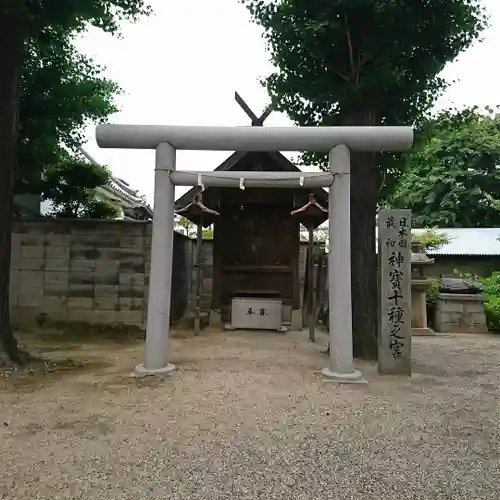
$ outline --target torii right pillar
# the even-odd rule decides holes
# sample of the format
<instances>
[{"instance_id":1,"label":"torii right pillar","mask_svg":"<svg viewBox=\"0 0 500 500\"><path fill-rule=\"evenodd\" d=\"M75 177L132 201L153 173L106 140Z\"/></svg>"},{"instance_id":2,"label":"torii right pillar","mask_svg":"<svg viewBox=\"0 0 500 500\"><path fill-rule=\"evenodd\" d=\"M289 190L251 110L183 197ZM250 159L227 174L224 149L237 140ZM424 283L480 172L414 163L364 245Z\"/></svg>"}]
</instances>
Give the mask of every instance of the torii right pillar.
<instances>
[{"instance_id":1,"label":"torii right pillar","mask_svg":"<svg viewBox=\"0 0 500 500\"><path fill-rule=\"evenodd\" d=\"M329 152L329 170L334 176L334 180L329 189L329 246L328 265L329 325L330 345L329 354L330 358L329 367L322 370L322 373L327 380L346 383L366 383L360 371L354 369L353 356L351 278L351 244L350 211L350 149L344 145L338 145Z\"/></svg>"}]
</instances>

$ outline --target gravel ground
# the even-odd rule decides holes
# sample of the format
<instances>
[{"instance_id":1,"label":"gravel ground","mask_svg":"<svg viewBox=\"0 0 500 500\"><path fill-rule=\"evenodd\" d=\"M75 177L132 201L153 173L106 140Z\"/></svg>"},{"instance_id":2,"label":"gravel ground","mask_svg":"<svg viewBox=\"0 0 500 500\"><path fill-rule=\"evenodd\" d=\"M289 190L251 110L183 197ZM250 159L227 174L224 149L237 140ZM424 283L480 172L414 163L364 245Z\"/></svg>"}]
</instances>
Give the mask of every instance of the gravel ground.
<instances>
[{"instance_id":1,"label":"gravel ground","mask_svg":"<svg viewBox=\"0 0 500 500\"><path fill-rule=\"evenodd\" d=\"M45 374L29 373L0 378L0 499L218 499L314 500L349 499L500 499L500 417L499 396L500 336L449 336L414 339L414 376L410 379L377 376L374 365L359 363L370 383L362 386L340 386L324 383L318 371L328 362L317 346L307 343L307 334L207 333L197 338L175 339L171 342L171 359L181 370L168 379L131 379L130 368L142 358L143 342L88 341L81 345L49 336L25 339L54 360L72 358L74 363L65 361Z\"/></svg>"}]
</instances>

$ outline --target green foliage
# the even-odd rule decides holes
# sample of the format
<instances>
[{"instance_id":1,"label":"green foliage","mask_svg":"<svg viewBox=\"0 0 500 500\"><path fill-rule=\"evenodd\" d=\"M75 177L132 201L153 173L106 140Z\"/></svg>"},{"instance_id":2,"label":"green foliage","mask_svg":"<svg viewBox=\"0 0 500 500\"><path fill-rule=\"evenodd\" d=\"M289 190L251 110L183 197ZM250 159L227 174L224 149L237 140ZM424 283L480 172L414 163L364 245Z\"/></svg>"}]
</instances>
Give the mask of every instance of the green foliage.
<instances>
[{"instance_id":1,"label":"green foliage","mask_svg":"<svg viewBox=\"0 0 500 500\"><path fill-rule=\"evenodd\" d=\"M397 2L393 0L265 0L241 0L248 8L254 21L264 29L264 35L271 60L278 70L263 81L276 109L284 112L299 125L384 124L419 124L447 84L439 76L446 65L474 42L486 25L486 19L479 2L475 0L429 0L425 2ZM394 164L395 154L379 158L387 183L401 170ZM306 154L303 161L308 164L326 165L326 155Z\"/></svg>"},{"instance_id":2,"label":"green foliage","mask_svg":"<svg viewBox=\"0 0 500 500\"><path fill-rule=\"evenodd\" d=\"M101 219L116 219L120 212L119 207L111 201L107 200L99 199L95 197L85 201L81 206L81 210L78 217L82 218Z\"/></svg>"},{"instance_id":3,"label":"green foliage","mask_svg":"<svg viewBox=\"0 0 500 500\"><path fill-rule=\"evenodd\" d=\"M274 109L284 112L298 125L420 125L447 84L438 76L445 66L476 40L487 23L478 0L428 0L424 1L365 0L241 0L248 8L254 21L263 28L268 51L276 71L263 81L270 95ZM352 152L351 157L351 212L357 228L352 233L353 342L355 356L373 359L377 357L377 328L375 229L374 224L378 199L391 193L395 182L401 174L401 155ZM326 167L326 155L309 153L302 156L304 163Z\"/></svg>"},{"instance_id":4,"label":"green foliage","mask_svg":"<svg viewBox=\"0 0 500 500\"><path fill-rule=\"evenodd\" d=\"M484 295L484 305L488 328L493 331L500 332L500 272L494 271L491 276L484 278L469 274L456 273L470 279L478 281L483 284L484 288L483 297Z\"/></svg>"},{"instance_id":5,"label":"green foliage","mask_svg":"<svg viewBox=\"0 0 500 500\"><path fill-rule=\"evenodd\" d=\"M397 184L394 193L387 199L387 205L396 208L408 208L412 210L413 224L417 227L433 226L448 227L494 227L500 225L500 116L490 110L480 114L475 107L456 113L446 110L428 122L408 159L404 174Z\"/></svg>"},{"instance_id":6,"label":"green foliage","mask_svg":"<svg viewBox=\"0 0 500 500\"><path fill-rule=\"evenodd\" d=\"M451 240L449 236L443 233L439 233L434 229L428 229L422 234L418 235L412 234L412 243L417 243L422 245L425 250L436 250L440 248L444 245L449 243Z\"/></svg>"},{"instance_id":7,"label":"green foliage","mask_svg":"<svg viewBox=\"0 0 500 500\"><path fill-rule=\"evenodd\" d=\"M485 299L485 311L489 330L500 332L500 272L495 272L489 277L480 280L485 287L484 295Z\"/></svg>"},{"instance_id":8,"label":"green foliage","mask_svg":"<svg viewBox=\"0 0 500 500\"><path fill-rule=\"evenodd\" d=\"M63 144L75 153L84 140L83 133L89 122L102 122L111 114L117 111L113 98L121 91L117 85L101 76L102 69L91 60L77 52L74 46L74 34L48 27L27 42L21 94L19 136L17 152L18 165L16 193L41 193L40 178L43 170L62 162L60 145Z\"/></svg>"},{"instance_id":9,"label":"green foliage","mask_svg":"<svg viewBox=\"0 0 500 500\"><path fill-rule=\"evenodd\" d=\"M188 219L183 216L177 215L175 217L175 228L180 232L191 238L197 238L197 225L192 222ZM202 235L203 239L213 239L213 226L202 229Z\"/></svg>"},{"instance_id":10,"label":"green foliage","mask_svg":"<svg viewBox=\"0 0 500 500\"><path fill-rule=\"evenodd\" d=\"M150 14L151 8L142 0L85 0L61 2L60 0L46 0L42 1L22 0L7 0L1 9L22 19L27 26L30 33L35 33L49 26L55 27L74 32L83 32L90 24L109 33L118 33L119 25L123 20L135 21L141 16Z\"/></svg>"},{"instance_id":11,"label":"green foliage","mask_svg":"<svg viewBox=\"0 0 500 500\"><path fill-rule=\"evenodd\" d=\"M322 227L316 229L313 234L313 241L318 244L326 244L326 243L328 239L328 228L324 228Z\"/></svg>"},{"instance_id":12,"label":"green foliage","mask_svg":"<svg viewBox=\"0 0 500 500\"><path fill-rule=\"evenodd\" d=\"M439 280L433 279L430 286L426 292L426 309L427 313L428 323L432 326L434 319L436 307L437 300L437 296L439 292Z\"/></svg>"},{"instance_id":13,"label":"green foliage","mask_svg":"<svg viewBox=\"0 0 500 500\"><path fill-rule=\"evenodd\" d=\"M196 237L196 231L197 233L196 225L190 221L190 220L183 216L175 215L175 227L183 234L191 238Z\"/></svg>"},{"instance_id":14,"label":"green foliage","mask_svg":"<svg viewBox=\"0 0 500 500\"><path fill-rule=\"evenodd\" d=\"M10 263L11 252L10 243L12 224L14 190L15 182L22 184L23 177L30 177L18 170L17 145L19 133L20 97L25 90L22 77L28 45L49 30L69 36L81 32L92 25L111 33L116 33L120 22L125 19L133 21L151 11L142 0L74 0L63 2L59 0L4 0L0 6L0 52L2 63L2 72L0 76L0 156L3 165L0 171L0 241L3 242L0 246L0 350L6 353L11 360L17 363L26 363L30 357L19 349L11 327L8 304ZM53 81L43 87L45 96L51 93ZM43 136L39 136L40 144L44 141ZM35 115L35 119L40 120L39 116ZM55 167L56 161L50 164Z\"/></svg>"},{"instance_id":15,"label":"green foliage","mask_svg":"<svg viewBox=\"0 0 500 500\"><path fill-rule=\"evenodd\" d=\"M111 175L106 167L75 159L66 154L63 161L44 170L41 183L42 191L42 199L52 201L54 208L50 215L58 217L71 218L83 217L92 218L115 218L118 214L118 208L107 201L96 199L96 189L109 183Z\"/></svg>"},{"instance_id":16,"label":"green foliage","mask_svg":"<svg viewBox=\"0 0 500 500\"><path fill-rule=\"evenodd\" d=\"M202 233L202 237L205 239L213 239L213 228L211 227L207 229L203 229Z\"/></svg>"},{"instance_id":17,"label":"green foliage","mask_svg":"<svg viewBox=\"0 0 500 500\"><path fill-rule=\"evenodd\" d=\"M78 53L73 45L75 37L92 25L110 33L118 33L120 23L124 21L136 21L139 17L150 14L151 10L144 0L83 0L76 2L61 2L57 0L32 1L24 0L8 0L0 10L0 15L18 27L15 35L24 37L24 59L20 62L23 66L17 154L16 193L40 193L39 178L44 168L52 166L62 161L58 154L61 143L73 150L82 143L84 127L90 122L102 121L117 110L113 99L120 90L117 85L101 76L102 69L90 59Z\"/></svg>"},{"instance_id":18,"label":"green foliage","mask_svg":"<svg viewBox=\"0 0 500 500\"><path fill-rule=\"evenodd\" d=\"M56 21L44 26L37 17L36 28L26 42L20 106L19 135L17 151L16 193L42 194L44 200L50 191L57 188L52 182L62 174L75 175L75 170L68 171L64 165L68 160L61 145L76 153L83 141L85 128L89 123L102 122L118 110L115 104L115 97L122 91L116 84L102 76L103 69L91 59L77 52L74 45L75 38L80 31L90 24L96 24L107 31L116 32L118 20L127 18L133 20L139 15L149 13L142 0L109 2L107 8L99 2L83 2L92 6L82 5L76 21L68 18L64 21L61 13L56 14ZM97 188L97 184L90 187L82 186L84 203L75 198L72 207L68 201L58 204L57 214L71 216L77 213L84 217L113 218L118 210L108 202L99 200L88 195L87 190ZM88 178L95 176L95 170L90 163L80 163L79 168L89 168ZM30 6L35 10L28 10L28 22L40 14L37 7ZM57 195L63 198L69 194L67 186L62 184ZM50 1L45 4L47 17L53 14ZM83 174L80 169L76 178L81 179ZM92 20L88 15L92 11L96 17ZM85 8L92 10L84 14Z\"/></svg>"}]
</instances>

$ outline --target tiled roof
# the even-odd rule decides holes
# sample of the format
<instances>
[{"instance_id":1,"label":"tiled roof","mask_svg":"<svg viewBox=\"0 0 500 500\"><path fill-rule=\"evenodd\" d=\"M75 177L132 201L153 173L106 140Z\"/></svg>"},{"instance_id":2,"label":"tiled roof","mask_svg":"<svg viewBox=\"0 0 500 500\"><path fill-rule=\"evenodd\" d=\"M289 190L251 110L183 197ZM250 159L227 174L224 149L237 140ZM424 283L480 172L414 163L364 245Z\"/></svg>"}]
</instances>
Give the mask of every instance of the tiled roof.
<instances>
[{"instance_id":1,"label":"tiled roof","mask_svg":"<svg viewBox=\"0 0 500 500\"><path fill-rule=\"evenodd\" d=\"M103 187L104 191L108 190L112 192L116 195L120 195L131 203L133 208L143 208L151 215L153 214L153 210L147 202L144 195L139 195L138 191L131 189L129 184L122 179L112 176L109 185ZM84 149L80 147L80 151L84 157L92 163L97 165L97 161Z\"/></svg>"},{"instance_id":2,"label":"tiled roof","mask_svg":"<svg viewBox=\"0 0 500 500\"><path fill-rule=\"evenodd\" d=\"M445 255L468 256L500 256L500 241L497 240L500 236L500 228L444 228L432 230L439 234L446 234L450 239L449 243L436 250L428 251L426 253L431 256ZM421 234L427 230L424 229L413 229L412 234Z\"/></svg>"}]
</instances>

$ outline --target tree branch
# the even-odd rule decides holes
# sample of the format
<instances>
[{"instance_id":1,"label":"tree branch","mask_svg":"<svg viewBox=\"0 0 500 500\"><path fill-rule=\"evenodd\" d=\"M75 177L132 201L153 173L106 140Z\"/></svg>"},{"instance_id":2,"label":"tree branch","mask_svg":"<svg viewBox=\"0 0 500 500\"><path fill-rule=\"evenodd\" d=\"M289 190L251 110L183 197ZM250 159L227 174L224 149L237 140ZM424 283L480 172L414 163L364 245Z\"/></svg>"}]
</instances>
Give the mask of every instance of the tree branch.
<instances>
[{"instance_id":1,"label":"tree branch","mask_svg":"<svg viewBox=\"0 0 500 500\"><path fill-rule=\"evenodd\" d=\"M359 51L358 50L357 65L357 69L356 71L355 82L357 88L359 85L360 76L361 70L361 55Z\"/></svg>"},{"instance_id":2,"label":"tree branch","mask_svg":"<svg viewBox=\"0 0 500 500\"><path fill-rule=\"evenodd\" d=\"M342 78L345 82L349 83L351 81L348 77L343 74L339 72L335 72L336 74Z\"/></svg>"},{"instance_id":3,"label":"tree branch","mask_svg":"<svg viewBox=\"0 0 500 500\"><path fill-rule=\"evenodd\" d=\"M349 53L349 59L351 67L351 73L354 77L355 68L354 63L354 58L352 42L348 24L347 14L345 12L344 16L344 20L346 31L347 40Z\"/></svg>"},{"instance_id":4,"label":"tree branch","mask_svg":"<svg viewBox=\"0 0 500 500\"><path fill-rule=\"evenodd\" d=\"M379 54L381 49L380 48L376 50L371 54L362 58L359 54L358 63L358 72L361 72L361 69L369 62L375 59L375 57Z\"/></svg>"}]
</instances>

